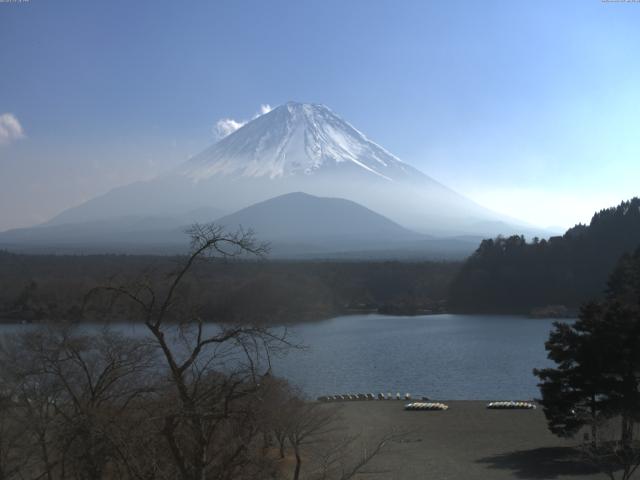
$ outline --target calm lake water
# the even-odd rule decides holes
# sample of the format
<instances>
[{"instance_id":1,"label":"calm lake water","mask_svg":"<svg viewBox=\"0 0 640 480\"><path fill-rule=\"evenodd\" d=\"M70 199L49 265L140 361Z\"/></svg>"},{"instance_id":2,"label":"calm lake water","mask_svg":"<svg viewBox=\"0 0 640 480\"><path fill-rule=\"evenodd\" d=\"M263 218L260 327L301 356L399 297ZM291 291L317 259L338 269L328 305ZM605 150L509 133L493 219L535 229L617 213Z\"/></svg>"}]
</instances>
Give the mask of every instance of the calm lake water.
<instances>
[{"instance_id":1,"label":"calm lake water","mask_svg":"<svg viewBox=\"0 0 640 480\"><path fill-rule=\"evenodd\" d=\"M307 350L294 352L274 362L276 373L289 379L302 388L309 396L343 393L387 392L427 396L438 399L531 399L539 396L536 377L532 375L532 368L548 366L544 344L552 327L552 319L535 319L513 316L444 314L427 316L401 317L378 315L360 315L339 317L318 323L297 326L293 331L295 338L309 346Z\"/></svg>"},{"instance_id":2,"label":"calm lake water","mask_svg":"<svg viewBox=\"0 0 640 480\"><path fill-rule=\"evenodd\" d=\"M552 319L536 319L514 316L444 314L427 316L405 317L378 315L349 315L314 323L298 325L288 328L294 343L304 344L307 348L292 351L284 357L272 360L274 373L289 379L311 397L322 395L344 393L410 393L414 396L426 395L431 398L452 400L531 399L540 396L531 369L550 365L543 347L553 323ZM145 335L144 326L118 323L116 329L131 335ZM18 325L1 325L0 332L9 333L26 328Z\"/></svg>"}]
</instances>

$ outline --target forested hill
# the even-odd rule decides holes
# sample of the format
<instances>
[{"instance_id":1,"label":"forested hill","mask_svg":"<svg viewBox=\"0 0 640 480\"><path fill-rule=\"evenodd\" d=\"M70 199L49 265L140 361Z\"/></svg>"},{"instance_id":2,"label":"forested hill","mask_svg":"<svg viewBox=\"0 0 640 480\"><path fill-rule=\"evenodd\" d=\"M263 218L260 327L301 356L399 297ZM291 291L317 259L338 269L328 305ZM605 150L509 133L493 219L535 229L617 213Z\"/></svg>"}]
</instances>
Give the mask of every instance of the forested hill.
<instances>
[{"instance_id":1,"label":"forested hill","mask_svg":"<svg viewBox=\"0 0 640 480\"><path fill-rule=\"evenodd\" d=\"M445 307L448 287L461 264L457 262L346 262L315 261L299 262L277 261L229 261L211 259L197 264L193 277L184 284L195 307L207 321L249 321L279 323L289 323L326 318L345 313L374 312L407 314L442 311ZM115 283L134 284L142 279L154 285L161 283L184 261L184 257L120 255L95 255L81 256L12 254L0 251L0 321L34 321L77 320L87 292L96 287Z\"/></svg>"},{"instance_id":2,"label":"forested hill","mask_svg":"<svg viewBox=\"0 0 640 480\"><path fill-rule=\"evenodd\" d=\"M608 276L623 253L632 253L640 244L640 198L634 198L615 207L603 210L594 215L589 225L578 225L570 229L562 236L528 242L521 236L484 240L474 254L468 259L451 285L450 305L453 310L470 312L523 313L553 305L563 305L573 310L586 300L599 297L605 287Z\"/></svg>"}]
</instances>

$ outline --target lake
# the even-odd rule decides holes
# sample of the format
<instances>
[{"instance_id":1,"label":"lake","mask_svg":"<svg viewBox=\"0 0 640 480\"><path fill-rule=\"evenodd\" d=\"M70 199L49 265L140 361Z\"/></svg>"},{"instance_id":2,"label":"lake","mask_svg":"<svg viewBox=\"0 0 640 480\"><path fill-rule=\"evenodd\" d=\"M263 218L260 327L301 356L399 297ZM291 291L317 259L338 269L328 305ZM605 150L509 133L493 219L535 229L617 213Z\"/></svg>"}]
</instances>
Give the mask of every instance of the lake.
<instances>
[{"instance_id":1,"label":"lake","mask_svg":"<svg viewBox=\"0 0 640 480\"><path fill-rule=\"evenodd\" d=\"M501 315L443 315L400 317L377 315L362 315L344 316L321 322L295 326L292 332L297 340L305 343L309 348L304 351L296 351L274 362L274 372L291 380L310 396L345 393L387 392L427 396L431 398L453 400L488 399L531 399L538 396L537 379L532 373L532 369L550 365L544 346L554 320Z\"/></svg>"},{"instance_id":2,"label":"lake","mask_svg":"<svg viewBox=\"0 0 640 480\"><path fill-rule=\"evenodd\" d=\"M289 327L290 336L295 343L304 344L307 348L291 351L288 355L273 360L273 372L290 380L312 399L320 395L347 393L411 393L414 397L424 395L435 399L458 400L532 399L539 396L536 377L532 375L532 369L551 365L543 348L554 320L502 315L457 315L449 314L406 317L370 314L342 316L327 320ZM126 334L141 335L145 333L143 325L116 324L116 328ZM0 332L8 333L22 330L24 325L0 325ZM97 325L83 327L98 329Z\"/></svg>"}]
</instances>

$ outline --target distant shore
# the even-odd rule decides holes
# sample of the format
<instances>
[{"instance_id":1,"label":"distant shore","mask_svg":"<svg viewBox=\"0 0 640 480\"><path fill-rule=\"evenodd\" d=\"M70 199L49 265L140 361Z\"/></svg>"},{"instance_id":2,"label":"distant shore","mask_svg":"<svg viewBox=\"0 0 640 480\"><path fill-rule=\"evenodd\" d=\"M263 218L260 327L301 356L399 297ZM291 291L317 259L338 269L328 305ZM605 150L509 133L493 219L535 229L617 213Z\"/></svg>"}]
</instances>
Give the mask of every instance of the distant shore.
<instances>
[{"instance_id":1,"label":"distant shore","mask_svg":"<svg viewBox=\"0 0 640 480\"><path fill-rule=\"evenodd\" d=\"M494 313L484 312L461 312L445 310L434 310L424 309L420 310L404 309L370 308L347 308L349 309L339 310L331 313L309 318L304 318L298 321L290 320L281 324L273 324L276 325L291 325L315 322L320 322L338 317L358 315L379 315L393 317L411 317L445 315L486 315L515 316L525 318L568 320L576 319L579 313L573 309L566 312L545 312L544 314L534 311L528 313L518 312L511 313L507 312L498 312ZM49 321L39 318L12 316L0 317L0 324L10 325L25 324L47 324ZM138 321L131 321L126 323L141 323ZM96 323L91 320L86 323Z\"/></svg>"}]
</instances>

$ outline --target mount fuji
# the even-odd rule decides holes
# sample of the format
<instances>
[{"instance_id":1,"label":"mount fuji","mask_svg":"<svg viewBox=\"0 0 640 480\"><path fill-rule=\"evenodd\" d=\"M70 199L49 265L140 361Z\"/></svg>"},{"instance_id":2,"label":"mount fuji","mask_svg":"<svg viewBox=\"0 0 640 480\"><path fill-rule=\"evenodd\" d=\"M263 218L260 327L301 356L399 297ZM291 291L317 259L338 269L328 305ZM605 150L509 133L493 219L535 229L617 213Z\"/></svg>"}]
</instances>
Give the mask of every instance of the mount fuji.
<instances>
[{"instance_id":1,"label":"mount fuji","mask_svg":"<svg viewBox=\"0 0 640 480\"><path fill-rule=\"evenodd\" d=\"M329 174L340 175L362 175L369 179L381 180L389 182L400 182L426 178L423 174L400 160L366 137L323 105L290 102L256 119L203 152L188 162L180 172L196 181L204 180L221 175L234 177L280 179L296 177L318 178Z\"/></svg>"},{"instance_id":2,"label":"mount fuji","mask_svg":"<svg viewBox=\"0 0 640 480\"><path fill-rule=\"evenodd\" d=\"M192 210L210 207L230 213L253 204L282 194L300 191L318 196L343 198L357 202L408 228L424 233L445 235L474 233L483 234L507 233L495 231L513 222L477 204L443 185L391 154L323 105L289 102L253 120L189 160L178 168L150 181L136 183L115 189L76 207L66 210L48 223L52 224L73 223L125 216L180 216Z\"/></svg>"},{"instance_id":3,"label":"mount fuji","mask_svg":"<svg viewBox=\"0 0 640 480\"><path fill-rule=\"evenodd\" d=\"M349 200L385 217L404 228L417 233L440 237L507 234L526 230L518 222L504 217L481 206L445 186L401 160L371 140L324 105L289 102L259 116L178 167L152 180L123 186L63 212L38 229L55 227L58 234L67 226L100 222L118 226L120 219L152 219L157 228L164 218L173 229L178 222L186 224L199 219L193 212L218 212L211 220L281 195L300 192L323 198L329 197Z\"/></svg>"}]
</instances>

